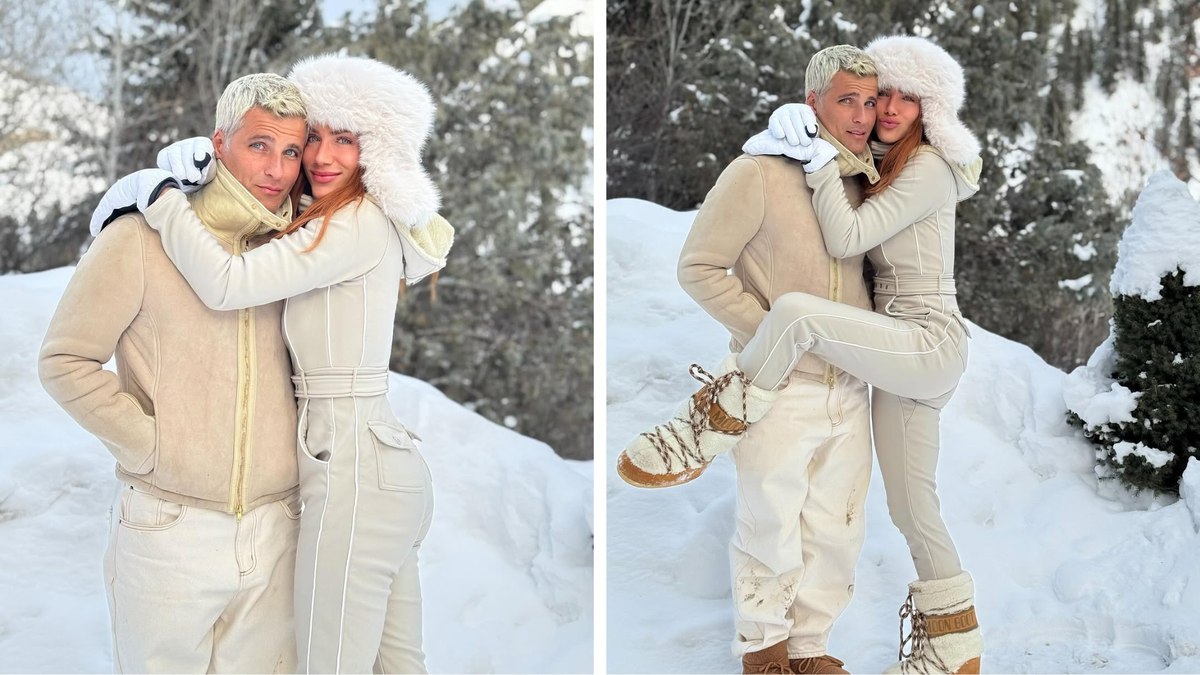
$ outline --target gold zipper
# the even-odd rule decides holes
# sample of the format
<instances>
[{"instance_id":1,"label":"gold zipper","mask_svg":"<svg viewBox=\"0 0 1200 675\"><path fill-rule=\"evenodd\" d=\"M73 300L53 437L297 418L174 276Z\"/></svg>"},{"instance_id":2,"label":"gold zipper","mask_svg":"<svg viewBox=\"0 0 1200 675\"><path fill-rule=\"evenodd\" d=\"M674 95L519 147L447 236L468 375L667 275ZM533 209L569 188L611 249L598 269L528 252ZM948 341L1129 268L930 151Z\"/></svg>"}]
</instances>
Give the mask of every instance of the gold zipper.
<instances>
[{"instance_id":1,"label":"gold zipper","mask_svg":"<svg viewBox=\"0 0 1200 675\"><path fill-rule=\"evenodd\" d=\"M840 278L841 268L839 259L830 257L831 294L831 301L840 302ZM826 364L826 383L829 388L833 389L835 385L835 370L832 365Z\"/></svg>"},{"instance_id":2,"label":"gold zipper","mask_svg":"<svg viewBox=\"0 0 1200 675\"><path fill-rule=\"evenodd\" d=\"M238 351L238 366L239 386L235 416L236 426L234 465L234 472L231 483L231 508L240 522L245 510L244 496L245 488L245 451L246 447L249 391L251 375L248 359L248 349L245 343L248 333L248 310L239 308L237 333ZM245 237L244 232L238 232L233 243L233 255L240 255L244 249Z\"/></svg>"}]
</instances>

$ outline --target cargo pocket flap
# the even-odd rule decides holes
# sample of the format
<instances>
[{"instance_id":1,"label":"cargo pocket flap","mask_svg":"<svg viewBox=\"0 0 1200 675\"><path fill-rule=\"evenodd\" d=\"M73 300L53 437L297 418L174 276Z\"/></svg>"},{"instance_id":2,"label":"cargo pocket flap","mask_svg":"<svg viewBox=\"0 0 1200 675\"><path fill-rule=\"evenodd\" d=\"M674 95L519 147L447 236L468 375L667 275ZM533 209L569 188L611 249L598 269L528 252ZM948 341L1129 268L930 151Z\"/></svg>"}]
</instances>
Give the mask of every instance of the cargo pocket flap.
<instances>
[{"instance_id":1,"label":"cargo pocket flap","mask_svg":"<svg viewBox=\"0 0 1200 675\"><path fill-rule=\"evenodd\" d=\"M369 429L381 443L398 448L417 449L414 440L420 440L415 434L401 427L389 423L374 421L369 421L367 425Z\"/></svg>"}]
</instances>

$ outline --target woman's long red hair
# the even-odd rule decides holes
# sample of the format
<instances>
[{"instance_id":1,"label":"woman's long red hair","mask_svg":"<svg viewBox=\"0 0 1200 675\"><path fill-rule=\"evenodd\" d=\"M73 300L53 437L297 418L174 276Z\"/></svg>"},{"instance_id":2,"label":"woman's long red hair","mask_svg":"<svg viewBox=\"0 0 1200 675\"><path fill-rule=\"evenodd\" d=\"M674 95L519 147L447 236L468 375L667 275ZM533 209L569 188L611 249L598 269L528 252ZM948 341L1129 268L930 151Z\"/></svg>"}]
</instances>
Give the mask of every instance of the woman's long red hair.
<instances>
[{"instance_id":1,"label":"woman's long red hair","mask_svg":"<svg viewBox=\"0 0 1200 675\"><path fill-rule=\"evenodd\" d=\"M290 225L275 237L281 237L291 233L308 223L319 218L323 220L315 240L304 252L311 252L322 240L333 214L346 205L360 201L367 195L363 180L361 166L356 166L347 183L321 198L315 199L305 211L294 219ZM309 189L309 181L302 171L290 194L294 208L298 208L300 197Z\"/></svg>"},{"instance_id":2,"label":"woman's long red hair","mask_svg":"<svg viewBox=\"0 0 1200 675\"><path fill-rule=\"evenodd\" d=\"M891 185L922 144L927 142L924 135L924 129L922 121L918 118L902 138L896 141L886 153L880 163L879 172L880 180L865 190L865 195L869 197L881 192Z\"/></svg>"}]
</instances>

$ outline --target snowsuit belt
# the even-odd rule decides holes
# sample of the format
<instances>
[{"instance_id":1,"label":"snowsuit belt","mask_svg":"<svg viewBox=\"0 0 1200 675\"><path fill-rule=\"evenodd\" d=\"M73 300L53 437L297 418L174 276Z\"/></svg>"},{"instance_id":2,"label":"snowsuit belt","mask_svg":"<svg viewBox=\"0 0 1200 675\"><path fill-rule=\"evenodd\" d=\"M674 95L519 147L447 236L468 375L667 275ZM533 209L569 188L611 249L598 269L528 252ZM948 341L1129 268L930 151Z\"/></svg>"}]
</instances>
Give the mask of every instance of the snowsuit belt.
<instances>
[{"instance_id":1,"label":"snowsuit belt","mask_svg":"<svg viewBox=\"0 0 1200 675\"><path fill-rule=\"evenodd\" d=\"M374 396L386 394L388 389L388 371L386 367L363 368L330 367L308 370L292 377L295 388L295 395L299 398L334 398L352 396Z\"/></svg>"},{"instance_id":2,"label":"snowsuit belt","mask_svg":"<svg viewBox=\"0 0 1200 675\"><path fill-rule=\"evenodd\" d=\"M949 276L927 275L914 275L880 278L874 278L874 293L883 295L896 296L930 295L956 295L956 289L953 277Z\"/></svg>"}]
</instances>

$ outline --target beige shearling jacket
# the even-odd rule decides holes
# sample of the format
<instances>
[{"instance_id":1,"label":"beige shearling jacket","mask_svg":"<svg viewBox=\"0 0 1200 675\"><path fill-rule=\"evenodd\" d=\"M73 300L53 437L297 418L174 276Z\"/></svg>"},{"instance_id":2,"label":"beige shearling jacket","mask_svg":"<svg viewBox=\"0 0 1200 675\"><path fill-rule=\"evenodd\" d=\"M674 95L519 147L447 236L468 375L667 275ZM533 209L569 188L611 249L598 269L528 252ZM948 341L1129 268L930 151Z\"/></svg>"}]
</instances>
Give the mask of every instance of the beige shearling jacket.
<instances>
[{"instance_id":1,"label":"beige shearling jacket","mask_svg":"<svg viewBox=\"0 0 1200 675\"><path fill-rule=\"evenodd\" d=\"M282 302L234 311L213 311L203 304L166 255L159 236L138 212L118 217L98 236L79 263L51 321L39 356L39 375L44 388L84 429L97 436L117 459L116 476L163 499L237 514L291 495L298 484L295 436L296 412L290 367L280 330ZM189 198L191 207L222 249L239 255L253 235L279 230L290 222L290 203L276 213L269 212L220 165L216 179ZM116 353L116 373L101 368Z\"/></svg>"},{"instance_id":2,"label":"beige shearling jacket","mask_svg":"<svg viewBox=\"0 0 1200 675\"><path fill-rule=\"evenodd\" d=\"M728 166L708 194L695 219L681 252L677 269L680 285L701 307L731 332L731 350L738 351L750 340L772 303L784 293L803 292L866 309L873 308L863 277L862 253L840 260L828 255L812 200L812 191L800 162L785 157L741 155ZM837 175L854 205L861 202L861 181L879 179L869 152L855 156L822 128L820 134L839 150ZM804 377L832 383L837 371L813 354L806 354L796 363L795 372Z\"/></svg>"}]
</instances>

